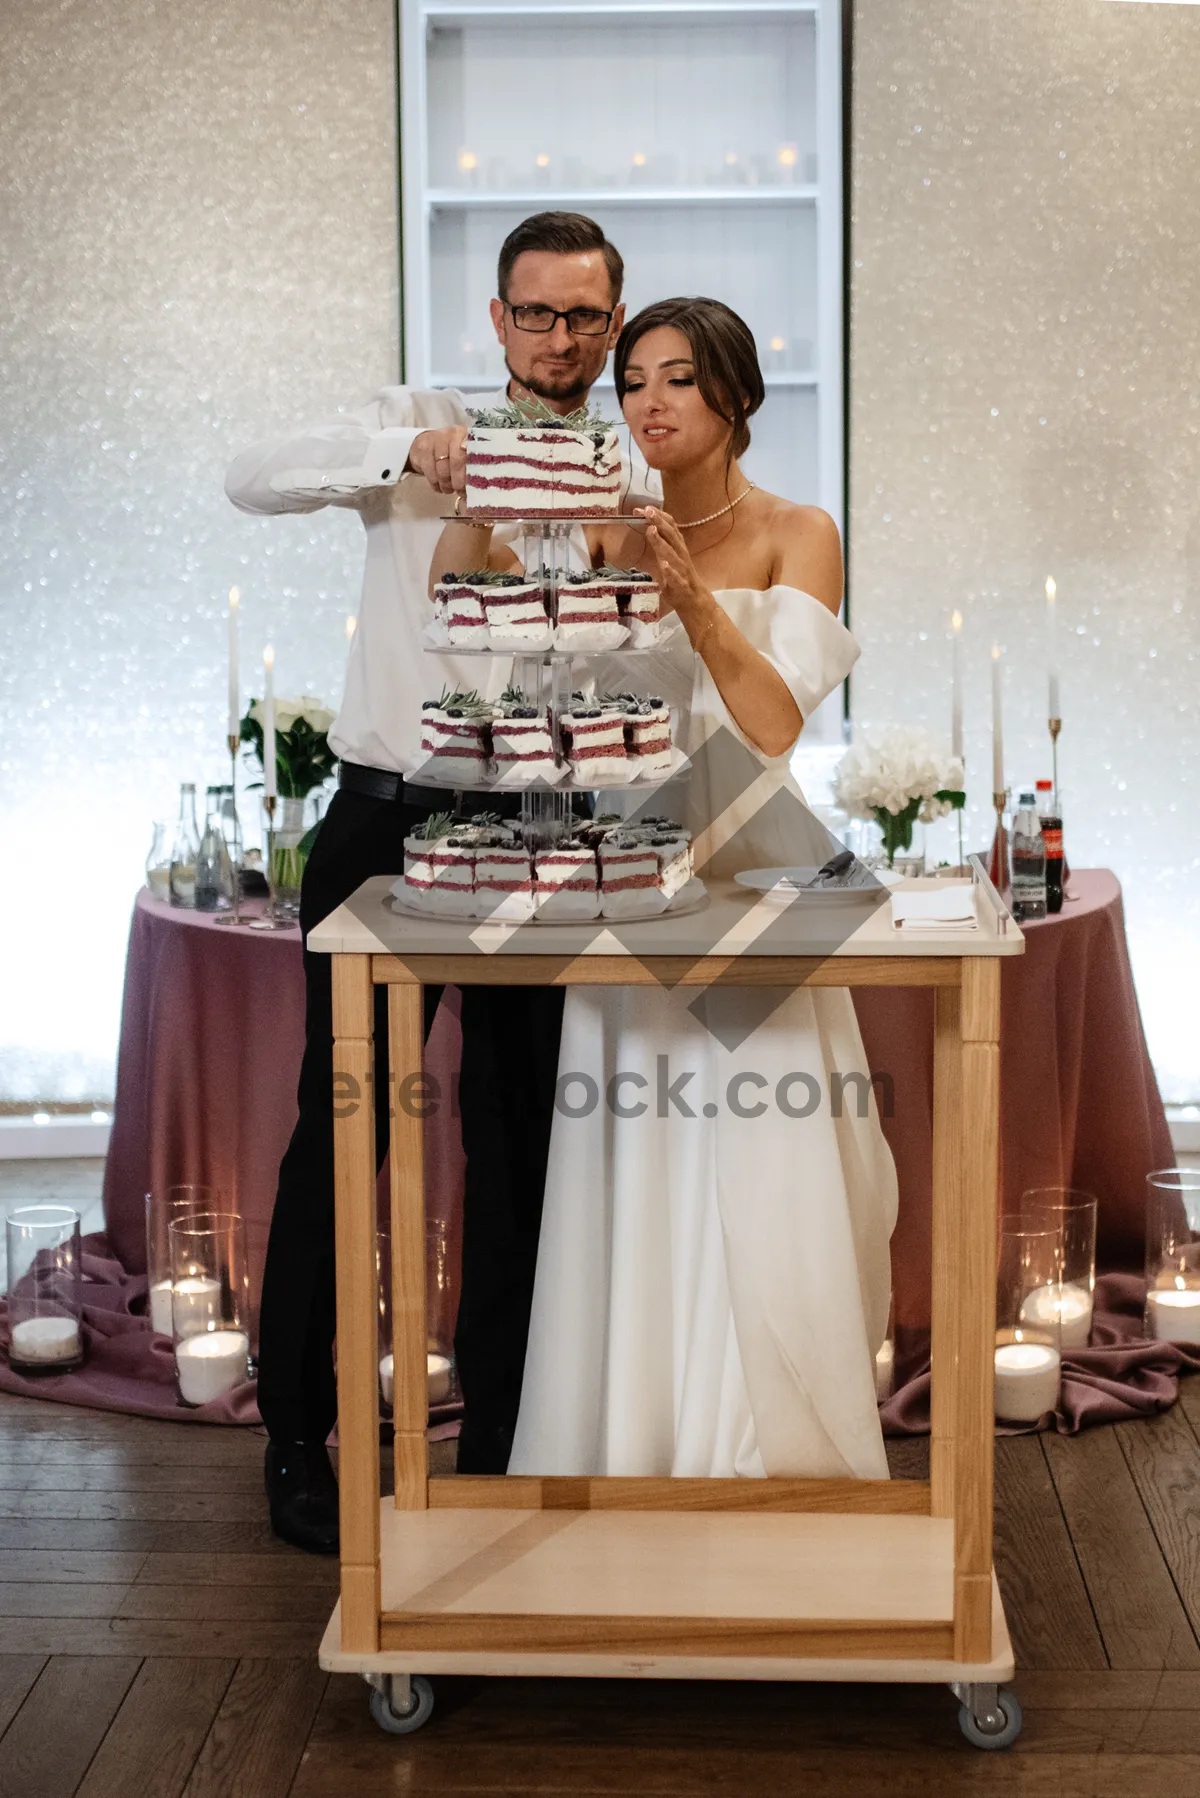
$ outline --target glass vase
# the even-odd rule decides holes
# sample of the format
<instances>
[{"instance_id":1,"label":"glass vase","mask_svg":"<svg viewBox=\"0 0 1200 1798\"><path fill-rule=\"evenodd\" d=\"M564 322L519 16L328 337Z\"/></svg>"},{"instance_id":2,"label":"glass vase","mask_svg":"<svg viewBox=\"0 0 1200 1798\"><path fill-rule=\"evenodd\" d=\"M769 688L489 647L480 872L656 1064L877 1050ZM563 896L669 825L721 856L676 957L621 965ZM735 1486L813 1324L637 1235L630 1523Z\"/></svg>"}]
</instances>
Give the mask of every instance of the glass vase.
<instances>
[{"instance_id":1,"label":"glass vase","mask_svg":"<svg viewBox=\"0 0 1200 1798\"><path fill-rule=\"evenodd\" d=\"M71 1207L54 1203L15 1208L6 1219L8 1283L7 1303L10 1336L9 1365L26 1373L61 1373L79 1366L83 1360L82 1299L79 1212Z\"/></svg>"},{"instance_id":2,"label":"glass vase","mask_svg":"<svg viewBox=\"0 0 1200 1798\"><path fill-rule=\"evenodd\" d=\"M243 1219L235 1213L208 1213L177 1218L169 1224L172 1278L172 1315L177 1379L182 1403L196 1408L213 1402L249 1378L250 1316L248 1270Z\"/></svg>"},{"instance_id":3,"label":"glass vase","mask_svg":"<svg viewBox=\"0 0 1200 1798\"><path fill-rule=\"evenodd\" d=\"M1148 1338L1188 1344L1200 1344L1200 1170L1174 1168L1154 1171L1147 1176L1146 1251L1147 1288L1145 1330Z\"/></svg>"},{"instance_id":4,"label":"glass vase","mask_svg":"<svg viewBox=\"0 0 1200 1798\"><path fill-rule=\"evenodd\" d=\"M294 919L299 917L301 884L306 856L302 846L306 831L307 799L280 796L271 839L271 883L277 912L281 917Z\"/></svg>"},{"instance_id":5,"label":"glass vase","mask_svg":"<svg viewBox=\"0 0 1200 1798\"><path fill-rule=\"evenodd\" d=\"M997 1270L997 1312L994 1407L996 1419L1009 1423L1033 1424L1057 1407L1061 1381L1061 1321L1053 1306L1040 1306L1034 1298L1056 1282L1060 1266L1058 1232L1052 1227L1041 1227L1036 1219L1031 1226L1005 1224L1000 1236Z\"/></svg>"},{"instance_id":6,"label":"glass vase","mask_svg":"<svg viewBox=\"0 0 1200 1798\"><path fill-rule=\"evenodd\" d=\"M448 1228L444 1220L429 1219L426 1226L426 1359L427 1403L430 1409L455 1403L458 1396L453 1347L453 1338L457 1307L457 1278L451 1255ZM395 1373L391 1295L390 1231L382 1227L377 1234L377 1291L378 1295L380 1394L386 1412L393 1409Z\"/></svg>"},{"instance_id":7,"label":"glass vase","mask_svg":"<svg viewBox=\"0 0 1200 1798\"><path fill-rule=\"evenodd\" d=\"M197 1217L226 1210L225 1194L207 1186L196 1184L178 1184L157 1188L145 1195L148 1314L152 1331L169 1339L173 1334L172 1298L173 1294L170 1225L177 1220Z\"/></svg>"},{"instance_id":8,"label":"glass vase","mask_svg":"<svg viewBox=\"0 0 1200 1798\"><path fill-rule=\"evenodd\" d=\"M1094 1304L1097 1201L1089 1192L1061 1187L1028 1188L1019 1200L1018 1217L1021 1224L1036 1230L1050 1229L1056 1236L1056 1265L1053 1278L1023 1302L1026 1321L1039 1321L1048 1316L1059 1320L1062 1350L1089 1345Z\"/></svg>"}]
</instances>

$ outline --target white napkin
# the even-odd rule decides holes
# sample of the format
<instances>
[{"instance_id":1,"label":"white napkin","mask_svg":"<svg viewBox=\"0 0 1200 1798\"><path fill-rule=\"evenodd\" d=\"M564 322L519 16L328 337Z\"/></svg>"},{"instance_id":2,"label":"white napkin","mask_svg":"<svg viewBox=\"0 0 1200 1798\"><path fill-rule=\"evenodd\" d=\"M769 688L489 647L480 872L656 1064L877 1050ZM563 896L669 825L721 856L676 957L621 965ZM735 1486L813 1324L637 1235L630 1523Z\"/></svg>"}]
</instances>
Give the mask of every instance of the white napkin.
<instances>
[{"instance_id":1,"label":"white napkin","mask_svg":"<svg viewBox=\"0 0 1200 1798\"><path fill-rule=\"evenodd\" d=\"M925 933L955 931L974 931L978 929L973 899L973 886L965 883L929 892L911 891L893 892L890 897L894 927L912 933Z\"/></svg>"}]
</instances>

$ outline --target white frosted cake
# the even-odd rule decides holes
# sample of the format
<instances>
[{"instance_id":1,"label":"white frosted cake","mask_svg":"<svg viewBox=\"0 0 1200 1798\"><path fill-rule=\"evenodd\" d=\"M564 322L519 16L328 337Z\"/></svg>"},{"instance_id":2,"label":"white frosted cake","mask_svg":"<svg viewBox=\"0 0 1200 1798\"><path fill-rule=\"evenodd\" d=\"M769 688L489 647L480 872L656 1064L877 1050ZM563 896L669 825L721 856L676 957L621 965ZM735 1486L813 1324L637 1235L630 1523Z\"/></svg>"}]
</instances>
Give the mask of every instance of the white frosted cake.
<instances>
[{"instance_id":1,"label":"white frosted cake","mask_svg":"<svg viewBox=\"0 0 1200 1798\"><path fill-rule=\"evenodd\" d=\"M490 640L481 574L473 573L464 574L448 573L435 584L433 597L435 617L444 628L451 644L457 647L477 649L487 647Z\"/></svg>"},{"instance_id":2,"label":"white frosted cake","mask_svg":"<svg viewBox=\"0 0 1200 1798\"><path fill-rule=\"evenodd\" d=\"M549 413L531 422L514 407L477 412L466 439L466 514L503 518L574 517L607 517L619 512L623 480L619 442L613 428L581 411L563 419Z\"/></svg>"}]
</instances>

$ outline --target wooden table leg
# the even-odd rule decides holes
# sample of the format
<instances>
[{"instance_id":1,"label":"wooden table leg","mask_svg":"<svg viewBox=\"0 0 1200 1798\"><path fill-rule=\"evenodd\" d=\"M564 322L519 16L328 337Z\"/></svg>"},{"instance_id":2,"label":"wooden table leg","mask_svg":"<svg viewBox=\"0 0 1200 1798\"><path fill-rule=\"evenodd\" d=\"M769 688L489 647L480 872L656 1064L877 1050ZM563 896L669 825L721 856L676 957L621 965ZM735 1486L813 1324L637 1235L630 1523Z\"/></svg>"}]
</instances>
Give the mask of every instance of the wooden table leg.
<instances>
[{"instance_id":1,"label":"wooden table leg","mask_svg":"<svg viewBox=\"0 0 1200 1798\"><path fill-rule=\"evenodd\" d=\"M959 1272L959 1223L962 1205L962 1053L960 988L935 988L935 1029L933 1078L932 1290L931 1325L931 1514L942 1518L954 1516L955 1448L954 1432L957 1341L955 1306Z\"/></svg>"},{"instance_id":2,"label":"wooden table leg","mask_svg":"<svg viewBox=\"0 0 1200 1798\"><path fill-rule=\"evenodd\" d=\"M364 954L332 956L337 1353L342 1649L350 1653L379 1651L380 1580L378 1360L374 1104L373 1087L373 998L370 957Z\"/></svg>"},{"instance_id":3,"label":"wooden table leg","mask_svg":"<svg viewBox=\"0 0 1200 1798\"><path fill-rule=\"evenodd\" d=\"M391 1078L390 1184L393 1381L395 1506L402 1509L426 1509L428 1502L426 1280L425 1217L423 1178L423 1132L421 1090L412 1076L420 1076L423 1058L423 987L415 983L388 985L388 1019Z\"/></svg>"},{"instance_id":4,"label":"wooden table leg","mask_svg":"<svg viewBox=\"0 0 1200 1798\"><path fill-rule=\"evenodd\" d=\"M962 964L962 1207L960 1215L957 1308L957 1370L954 1388L955 1659L986 1660L991 1652L994 1421L995 1265L999 1128L1000 967L997 960L965 957Z\"/></svg>"}]
</instances>

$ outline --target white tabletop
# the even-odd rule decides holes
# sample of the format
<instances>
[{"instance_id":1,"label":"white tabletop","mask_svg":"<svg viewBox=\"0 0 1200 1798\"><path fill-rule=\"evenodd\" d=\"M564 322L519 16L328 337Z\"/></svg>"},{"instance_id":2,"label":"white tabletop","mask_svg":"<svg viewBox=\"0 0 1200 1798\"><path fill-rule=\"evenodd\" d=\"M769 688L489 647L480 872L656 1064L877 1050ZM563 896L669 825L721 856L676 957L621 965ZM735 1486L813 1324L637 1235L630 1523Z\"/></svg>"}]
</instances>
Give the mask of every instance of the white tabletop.
<instances>
[{"instance_id":1,"label":"white tabletop","mask_svg":"<svg viewBox=\"0 0 1200 1798\"><path fill-rule=\"evenodd\" d=\"M585 955L682 956L692 960L704 955L887 957L930 958L1015 956L1024 952L1024 937L1011 918L1002 923L983 889L975 888L976 930L912 933L894 927L890 903L849 908L781 906L731 882L709 882L709 905L698 911L638 923L600 919L551 925L530 922L514 926L467 920L427 919L393 909L390 894L394 876L373 877L308 934L307 947L317 953L392 954L402 956L497 953L577 957ZM954 883L943 880L904 881L897 890L933 891Z\"/></svg>"}]
</instances>

